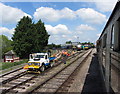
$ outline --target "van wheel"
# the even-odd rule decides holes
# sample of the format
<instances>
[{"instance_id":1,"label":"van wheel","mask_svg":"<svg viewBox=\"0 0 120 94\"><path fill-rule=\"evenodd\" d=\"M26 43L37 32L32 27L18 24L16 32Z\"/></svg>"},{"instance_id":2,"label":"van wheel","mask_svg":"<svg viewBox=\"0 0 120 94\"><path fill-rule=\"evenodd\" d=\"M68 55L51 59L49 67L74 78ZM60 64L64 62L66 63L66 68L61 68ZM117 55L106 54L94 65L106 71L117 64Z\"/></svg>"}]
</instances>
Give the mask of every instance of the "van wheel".
<instances>
[{"instance_id":1,"label":"van wheel","mask_svg":"<svg viewBox=\"0 0 120 94\"><path fill-rule=\"evenodd\" d=\"M42 72L45 71L45 65L42 65L40 68L41 73Z\"/></svg>"}]
</instances>

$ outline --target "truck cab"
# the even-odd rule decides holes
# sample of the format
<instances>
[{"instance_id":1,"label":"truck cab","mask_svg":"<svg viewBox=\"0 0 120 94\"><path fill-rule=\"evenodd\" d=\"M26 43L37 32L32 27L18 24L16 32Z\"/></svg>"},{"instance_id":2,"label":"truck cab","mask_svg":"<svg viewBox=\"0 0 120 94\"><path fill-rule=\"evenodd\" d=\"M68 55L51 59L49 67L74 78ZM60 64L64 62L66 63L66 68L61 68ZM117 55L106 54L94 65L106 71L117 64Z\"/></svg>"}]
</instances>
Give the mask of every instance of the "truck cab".
<instances>
[{"instance_id":1,"label":"truck cab","mask_svg":"<svg viewBox=\"0 0 120 94\"><path fill-rule=\"evenodd\" d=\"M46 65L50 64L49 63L49 61L48 54L46 53L37 53L33 54L30 54L29 58L29 62L39 62L40 64L40 65L44 63Z\"/></svg>"}]
</instances>

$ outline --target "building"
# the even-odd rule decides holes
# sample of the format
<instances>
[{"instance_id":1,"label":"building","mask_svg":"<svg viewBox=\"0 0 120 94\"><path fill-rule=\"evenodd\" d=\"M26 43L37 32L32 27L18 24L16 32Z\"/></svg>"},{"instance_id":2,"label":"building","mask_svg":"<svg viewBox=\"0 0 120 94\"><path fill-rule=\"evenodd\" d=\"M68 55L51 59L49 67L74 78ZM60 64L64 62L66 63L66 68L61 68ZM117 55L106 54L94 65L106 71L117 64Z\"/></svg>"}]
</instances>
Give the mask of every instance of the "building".
<instances>
[{"instance_id":1,"label":"building","mask_svg":"<svg viewBox=\"0 0 120 94\"><path fill-rule=\"evenodd\" d=\"M4 58L4 62L15 62L19 61L19 56L18 58L13 50L11 50L6 53L5 54Z\"/></svg>"}]
</instances>

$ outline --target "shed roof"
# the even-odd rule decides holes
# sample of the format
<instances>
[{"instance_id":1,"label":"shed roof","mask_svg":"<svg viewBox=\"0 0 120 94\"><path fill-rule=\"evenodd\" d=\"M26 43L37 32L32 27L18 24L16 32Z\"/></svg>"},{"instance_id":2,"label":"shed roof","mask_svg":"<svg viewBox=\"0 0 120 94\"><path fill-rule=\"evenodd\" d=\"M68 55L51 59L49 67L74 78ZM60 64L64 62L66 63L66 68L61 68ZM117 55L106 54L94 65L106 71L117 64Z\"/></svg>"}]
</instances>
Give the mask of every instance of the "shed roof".
<instances>
[{"instance_id":1,"label":"shed roof","mask_svg":"<svg viewBox=\"0 0 120 94\"><path fill-rule=\"evenodd\" d=\"M12 50L11 50L6 53L4 54L7 55L15 55L15 52Z\"/></svg>"}]
</instances>

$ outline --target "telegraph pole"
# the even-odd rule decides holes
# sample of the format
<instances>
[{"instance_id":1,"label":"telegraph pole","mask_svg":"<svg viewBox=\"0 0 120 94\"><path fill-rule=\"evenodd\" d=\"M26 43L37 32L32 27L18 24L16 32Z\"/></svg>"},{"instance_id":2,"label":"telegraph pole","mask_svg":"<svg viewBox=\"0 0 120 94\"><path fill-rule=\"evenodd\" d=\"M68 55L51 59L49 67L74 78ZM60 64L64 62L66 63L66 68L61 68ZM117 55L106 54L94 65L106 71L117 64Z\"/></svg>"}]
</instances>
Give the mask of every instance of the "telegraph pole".
<instances>
[{"instance_id":1,"label":"telegraph pole","mask_svg":"<svg viewBox=\"0 0 120 94\"><path fill-rule=\"evenodd\" d=\"M79 37L77 37L77 41L79 44Z\"/></svg>"}]
</instances>

